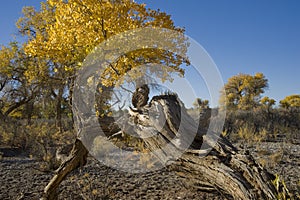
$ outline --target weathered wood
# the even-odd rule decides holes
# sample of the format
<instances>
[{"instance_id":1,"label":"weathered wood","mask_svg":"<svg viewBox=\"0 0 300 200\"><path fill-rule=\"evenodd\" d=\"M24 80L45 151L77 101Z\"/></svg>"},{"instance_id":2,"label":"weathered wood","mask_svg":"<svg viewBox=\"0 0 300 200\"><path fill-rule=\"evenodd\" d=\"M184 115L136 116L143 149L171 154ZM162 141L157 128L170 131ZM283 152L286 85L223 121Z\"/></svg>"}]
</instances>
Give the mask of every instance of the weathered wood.
<instances>
[{"instance_id":1,"label":"weathered wood","mask_svg":"<svg viewBox=\"0 0 300 200\"><path fill-rule=\"evenodd\" d=\"M57 189L66 176L72 171L81 166L81 167L86 164L86 161L88 153L87 149L84 146L80 140L76 139L73 148L70 153L70 154L67 158L60 166L56 171L55 174L46 187L45 187L43 196L42 200L52 200L57 199Z\"/></svg>"},{"instance_id":2,"label":"weathered wood","mask_svg":"<svg viewBox=\"0 0 300 200\"><path fill-rule=\"evenodd\" d=\"M258 164L248 152L237 149L225 138L211 132L207 135L207 130L199 128L195 122L187 113L182 103L176 95L163 95L154 97L149 104L138 111L132 110L124 117L122 130L116 129L119 133L131 131L143 138L147 148L163 163L167 163L174 151L182 152L182 155L173 160L171 165L167 165L170 169L175 171L181 176L187 179L192 186L204 191L217 192L228 199L276 199L278 193L271 182L275 177ZM44 191L44 199L55 199L57 188L63 179L74 169L85 164L88 152L80 140L76 140L75 144L71 153L67 160L60 166L55 175L47 186ZM111 133L106 135L112 135Z\"/></svg>"},{"instance_id":3,"label":"weathered wood","mask_svg":"<svg viewBox=\"0 0 300 200\"><path fill-rule=\"evenodd\" d=\"M213 133L206 134L207 130L199 129L191 118L184 109L185 109L179 99L174 95L166 95L154 97L148 106L144 107L142 114L134 112L129 112L129 119L128 126L132 126L130 129L135 131L139 135L147 135L155 133L157 136L144 139L148 149L154 153L164 164L173 150L177 148L180 150L180 145L185 142L180 140L180 144L173 143L174 138L185 139L179 136L183 133L186 140L189 141L190 137L195 137L194 141L184 153L169 167L185 178L189 178L190 184L202 190L219 192L228 199L276 199L277 192L271 181L276 177L271 174L254 160L252 156L247 151L243 151L236 148L225 138L221 136L220 137ZM159 109L158 116L152 117L147 115L147 113L153 113L155 109ZM165 148L167 144L173 144L172 148ZM200 149L200 145L205 145L208 149ZM204 157L201 156L209 151L208 155ZM154 151L160 147L161 151ZM192 133L197 131L196 135Z\"/></svg>"},{"instance_id":4,"label":"weathered wood","mask_svg":"<svg viewBox=\"0 0 300 200\"><path fill-rule=\"evenodd\" d=\"M181 174L184 178L190 177L191 183L196 187L200 187L206 186L206 188L217 191L228 198L239 199L276 199L276 191L271 182L275 177L269 173L253 160L252 156L246 153L242 153L238 151L231 151L224 154L214 148L206 157L200 158L198 152L184 153L171 168Z\"/></svg>"}]
</instances>

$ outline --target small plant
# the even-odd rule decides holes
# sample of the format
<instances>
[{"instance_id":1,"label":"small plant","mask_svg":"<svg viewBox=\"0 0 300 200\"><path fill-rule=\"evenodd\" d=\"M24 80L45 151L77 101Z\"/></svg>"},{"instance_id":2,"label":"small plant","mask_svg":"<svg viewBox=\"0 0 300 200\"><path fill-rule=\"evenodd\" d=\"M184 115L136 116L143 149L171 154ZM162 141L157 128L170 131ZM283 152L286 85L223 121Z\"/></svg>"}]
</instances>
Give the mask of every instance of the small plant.
<instances>
[{"instance_id":1,"label":"small plant","mask_svg":"<svg viewBox=\"0 0 300 200\"><path fill-rule=\"evenodd\" d=\"M287 200L291 199L291 196L288 189L287 188L285 183L284 180L282 180L278 174L274 175L276 176L275 178L272 182L273 186L274 185L278 195L277 198L279 200Z\"/></svg>"},{"instance_id":2,"label":"small plant","mask_svg":"<svg viewBox=\"0 0 300 200\"><path fill-rule=\"evenodd\" d=\"M239 128L237 134L238 138L243 140L244 143L248 143L252 142L254 135L255 131L254 127L247 124Z\"/></svg>"},{"instance_id":3,"label":"small plant","mask_svg":"<svg viewBox=\"0 0 300 200\"><path fill-rule=\"evenodd\" d=\"M265 140L268 134L268 132L264 127L263 129L256 133L255 133L253 138L254 142L261 142Z\"/></svg>"},{"instance_id":4,"label":"small plant","mask_svg":"<svg viewBox=\"0 0 300 200\"><path fill-rule=\"evenodd\" d=\"M225 131L222 131L221 135L222 133L222 136L227 137L229 136L229 132L227 130L223 130Z\"/></svg>"}]
</instances>

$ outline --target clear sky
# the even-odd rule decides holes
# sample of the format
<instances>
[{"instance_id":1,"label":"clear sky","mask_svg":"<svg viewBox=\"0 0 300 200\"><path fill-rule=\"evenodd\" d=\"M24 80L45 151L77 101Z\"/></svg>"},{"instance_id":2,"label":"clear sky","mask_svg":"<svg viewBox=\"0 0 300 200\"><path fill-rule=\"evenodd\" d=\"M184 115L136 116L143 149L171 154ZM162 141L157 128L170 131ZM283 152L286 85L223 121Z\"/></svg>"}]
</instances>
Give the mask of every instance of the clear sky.
<instances>
[{"instance_id":1,"label":"clear sky","mask_svg":"<svg viewBox=\"0 0 300 200\"><path fill-rule=\"evenodd\" d=\"M212 58L218 67L225 82L230 77L239 73L253 74L257 72L263 72L269 81L269 90L264 94L278 101L291 94L300 94L300 1L296 0L290 0L286 1L278 0L254 0L250 1L240 0L160 0L138 0L138 2L145 2L150 8L157 9L157 8L170 14L176 25L185 27L187 35L193 38L205 48ZM17 31L14 24L21 15L21 8L26 5L32 5L39 8L39 0L10 0L0 6L0 44L6 44L13 39L12 34L16 34Z\"/></svg>"}]
</instances>

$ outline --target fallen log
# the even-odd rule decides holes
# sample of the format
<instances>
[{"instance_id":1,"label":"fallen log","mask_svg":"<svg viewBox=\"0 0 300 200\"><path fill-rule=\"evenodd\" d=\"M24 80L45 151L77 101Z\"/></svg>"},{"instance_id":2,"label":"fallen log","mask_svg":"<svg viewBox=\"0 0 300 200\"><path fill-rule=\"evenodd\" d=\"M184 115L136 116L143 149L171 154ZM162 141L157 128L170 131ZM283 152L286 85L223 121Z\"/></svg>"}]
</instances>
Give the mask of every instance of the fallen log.
<instances>
[{"instance_id":1,"label":"fallen log","mask_svg":"<svg viewBox=\"0 0 300 200\"><path fill-rule=\"evenodd\" d=\"M129 130L134 132L142 138L145 144L146 148L156 156L158 160L171 170L175 171L184 178L187 178L190 185L197 188L202 191L217 192L228 199L276 199L279 192L272 183L275 177L254 160L248 151L241 150L234 147L227 139L204 128L199 128L195 122L188 114L179 98L175 95L162 95L153 97L149 104L137 110L131 109L128 114L123 116L123 126L117 131L126 133ZM65 160L56 172L57 172L46 187L44 191L44 199L55 199L57 188L63 179L74 169L85 164L88 152L80 140L76 140L72 151L67 160ZM174 151L180 152L174 156Z\"/></svg>"},{"instance_id":2,"label":"fallen log","mask_svg":"<svg viewBox=\"0 0 300 200\"><path fill-rule=\"evenodd\" d=\"M177 172L182 176L189 179L192 184L191 185L207 191L217 191L227 198L232 199L276 199L278 193L271 181L276 178L255 161L248 151L241 151L236 148L225 138L213 133L207 133L207 130L196 127L194 121L187 113L183 105L176 95L165 95L154 97L148 106L143 108L142 113L130 112L129 125L135 122L139 125L130 127L139 135L145 135L147 131L156 133L155 137L148 138L144 139L147 147L151 151L164 162L169 158L165 155L170 155L169 148L163 148L169 144L173 144L174 148L180 149L185 138L188 142L190 136L195 138L189 147L185 149L181 156L168 167ZM144 117L145 113L160 113L159 119L154 121L152 116ZM174 142L174 138L181 138L180 146ZM165 124L161 128L160 122L165 118ZM159 112L152 111L155 104L155 109L160 108ZM160 147L160 151L155 150ZM201 146L206 148L199 149ZM192 133L197 130L196 134Z\"/></svg>"}]
</instances>

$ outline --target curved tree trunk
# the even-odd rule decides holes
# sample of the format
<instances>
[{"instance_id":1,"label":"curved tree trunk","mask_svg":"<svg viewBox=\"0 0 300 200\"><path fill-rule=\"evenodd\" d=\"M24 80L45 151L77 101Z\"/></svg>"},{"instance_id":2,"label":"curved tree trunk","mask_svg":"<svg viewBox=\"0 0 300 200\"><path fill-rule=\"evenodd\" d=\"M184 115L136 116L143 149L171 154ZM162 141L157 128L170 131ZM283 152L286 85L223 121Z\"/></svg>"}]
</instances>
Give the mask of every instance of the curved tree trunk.
<instances>
[{"instance_id":1,"label":"curved tree trunk","mask_svg":"<svg viewBox=\"0 0 300 200\"><path fill-rule=\"evenodd\" d=\"M192 186L204 191L216 191L229 199L276 199L278 193L272 183L275 176L266 171L261 165L259 165L247 151L242 151L236 148L225 138L212 133L206 135L206 130L198 128L196 123L187 113L183 105L176 95L163 95L154 97L149 104L138 111L131 110L125 120L124 132L129 130L135 132L142 137L146 134L155 134L155 136L143 139L147 148L154 153L156 157L164 163L169 159L168 155L176 148L180 149L182 144L184 144L192 138L193 142L189 146L178 159L174 160L168 167L177 172L181 176L188 179ZM45 195L46 199L51 199L53 193L66 175L72 170L79 166L82 160L86 159L87 151L79 140L77 142L78 148L74 147L72 153L59 169L57 173L45 189ZM166 148L167 144L171 144L171 148ZM174 142L176 138L181 140L178 142ZM205 149L199 149L205 145ZM160 148L162 151L155 151ZM191 133L196 131L196 135ZM179 136L184 133L184 137ZM217 139L217 143L213 142Z\"/></svg>"},{"instance_id":2,"label":"curved tree trunk","mask_svg":"<svg viewBox=\"0 0 300 200\"><path fill-rule=\"evenodd\" d=\"M184 134L184 138L195 137L194 141L189 147L170 167L184 177L189 177L194 186L202 190L217 191L228 198L239 199L276 199L276 190L272 183L275 178L275 176L266 171L261 165L259 165L247 151L241 151L236 148L225 138L221 136L219 137L213 133L206 134L207 130L196 127L193 119L188 115L179 99L174 95L155 96L148 106L143 108L143 114L135 112L130 112L129 125L136 121L139 125L130 127L135 130L137 134L142 135L148 131L157 133L155 138L150 138L144 139L146 146L162 160L169 159L164 156L169 154L168 149L164 148L167 144L171 144L174 138L178 138L180 134ZM163 116L159 116L159 120L152 120L150 116L145 117L145 113L154 113L153 108L155 104L155 109L159 108ZM166 123L164 124L163 129L155 129L163 118L165 118ZM197 135L193 136L192 131L197 130ZM206 149L200 149L201 145L206 147ZM174 148L180 148L175 143ZM155 151L158 147L162 151Z\"/></svg>"}]
</instances>

